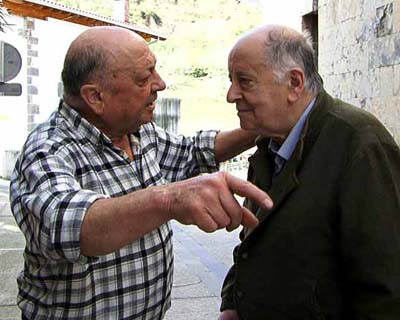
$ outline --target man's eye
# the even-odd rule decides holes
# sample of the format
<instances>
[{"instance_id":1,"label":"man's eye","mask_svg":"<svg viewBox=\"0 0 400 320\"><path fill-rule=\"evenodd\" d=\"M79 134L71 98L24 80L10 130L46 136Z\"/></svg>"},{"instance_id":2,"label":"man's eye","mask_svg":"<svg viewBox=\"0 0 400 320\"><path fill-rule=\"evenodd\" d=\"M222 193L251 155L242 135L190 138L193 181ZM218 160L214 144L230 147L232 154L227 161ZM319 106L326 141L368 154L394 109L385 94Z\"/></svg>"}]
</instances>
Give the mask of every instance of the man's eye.
<instances>
[{"instance_id":1,"label":"man's eye","mask_svg":"<svg viewBox=\"0 0 400 320\"><path fill-rule=\"evenodd\" d=\"M241 85L247 86L251 84L251 80L250 79L243 78L239 79L240 86Z\"/></svg>"},{"instance_id":2,"label":"man's eye","mask_svg":"<svg viewBox=\"0 0 400 320\"><path fill-rule=\"evenodd\" d=\"M149 80L150 77L147 77L142 79L137 83L141 86L142 86L146 84Z\"/></svg>"}]
</instances>

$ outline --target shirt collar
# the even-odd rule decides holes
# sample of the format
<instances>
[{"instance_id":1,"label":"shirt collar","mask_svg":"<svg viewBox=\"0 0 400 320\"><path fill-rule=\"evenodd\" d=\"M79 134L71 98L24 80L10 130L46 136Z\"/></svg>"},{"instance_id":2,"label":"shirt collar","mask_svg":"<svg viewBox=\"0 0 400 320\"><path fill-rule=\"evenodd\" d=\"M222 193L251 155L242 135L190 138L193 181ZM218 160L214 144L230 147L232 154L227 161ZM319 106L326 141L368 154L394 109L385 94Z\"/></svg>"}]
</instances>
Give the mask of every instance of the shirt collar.
<instances>
[{"instance_id":1,"label":"shirt collar","mask_svg":"<svg viewBox=\"0 0 400 320\"><path fill-rule=\"evenodd\" d=\"M306 120L315 103L316 98L313 98L293 128L284 142L281 146L275 141L271 139L269 145L269 150L278 155L282 158L287 161L291 156L300 138L302 130L304 126Z\"/></svg>"},{"instance_id":2,"label":"shirt collar","mask_svg":"<svg viewBox=\"0 0 400 320\"><path fill-rule=\"evenodd\" d=\"M104 143L108 144L112 144L112 141L97 128L79 114L76 110L71 107L65 102L61 100L59 107L59 112L77 131L81 136L87 139L92 143L96 145L103 145Z\"/></svg>"}]
</instances>

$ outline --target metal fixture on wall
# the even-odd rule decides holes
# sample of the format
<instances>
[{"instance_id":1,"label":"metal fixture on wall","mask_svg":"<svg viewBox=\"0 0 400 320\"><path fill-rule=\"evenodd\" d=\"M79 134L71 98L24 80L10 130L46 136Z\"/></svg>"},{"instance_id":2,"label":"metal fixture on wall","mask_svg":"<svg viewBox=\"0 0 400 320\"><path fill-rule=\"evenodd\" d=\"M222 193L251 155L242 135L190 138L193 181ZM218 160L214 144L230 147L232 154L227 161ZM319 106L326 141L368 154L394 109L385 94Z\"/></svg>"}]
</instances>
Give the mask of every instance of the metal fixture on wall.
<instances>
[{"instance_id":1,"label":"metal fixture on wall","mask_svg":"<svg viewBox=\"0 0 400 320\"><path fill-rule=\"evenodd\" d=\"M22 64L22 60L21 56L19 52L15 47L8 43L0 40L0 96L20 96L22 92L22 88L21 84L17 83L5 83L13 79L17 76L21 69Z\"/></svg>"}]
</instances>

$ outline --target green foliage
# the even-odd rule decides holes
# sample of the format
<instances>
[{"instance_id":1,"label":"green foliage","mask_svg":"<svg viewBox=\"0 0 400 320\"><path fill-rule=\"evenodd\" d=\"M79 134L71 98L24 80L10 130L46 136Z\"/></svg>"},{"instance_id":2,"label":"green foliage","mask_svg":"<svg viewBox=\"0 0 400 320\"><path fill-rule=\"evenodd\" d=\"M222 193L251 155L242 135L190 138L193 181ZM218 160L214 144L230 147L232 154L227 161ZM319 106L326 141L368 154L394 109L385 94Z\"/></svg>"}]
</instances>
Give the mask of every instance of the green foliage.
<instances>
[{"instance_id":1,"label":"green foliage","mask_svg":"<svg viewBox=\"0 0 400 320\"><path fill-rule=\"evenodd\" d=\"M185 71L184 74L187 75L192 76L194 78L199 78L206 77L208 74L208 72L206 68L194 67L195 68Z\"/></svg>"}]
</instances>

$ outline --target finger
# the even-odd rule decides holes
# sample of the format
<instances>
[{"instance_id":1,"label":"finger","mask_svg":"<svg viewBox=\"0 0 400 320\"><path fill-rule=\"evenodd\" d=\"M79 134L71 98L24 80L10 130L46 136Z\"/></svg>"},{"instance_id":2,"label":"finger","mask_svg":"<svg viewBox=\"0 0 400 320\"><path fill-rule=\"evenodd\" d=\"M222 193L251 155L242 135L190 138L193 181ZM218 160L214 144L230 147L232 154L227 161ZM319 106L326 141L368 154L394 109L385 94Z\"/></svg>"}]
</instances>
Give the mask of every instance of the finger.
<instances>
[{"instance_id":1,"label":"finger","mask_svg":"<svg viewBox=\"0 0 400 320\"><path fill-rule=\"evenodd\" d=\"M242 217L242 219L240 223L241 225L250 229L253 229L258 225L259 221L255 215L248 209L244 207L241 207ZM236 229L239 225L233 226L234 225L230 225L226 227L226 229L229 233L230 232Z\"/></svg>"},{"instance_id":2,"label":"finger","mask_svg":"<svg viewBox=\"0 0 400 320\"><path fill-rule=\"evenodd\" d=\"M216 223L212 217L212 216L205 212L203 212L195 221L195 223L198 227L199 228L205 232L210 233L211 233L219 229L218 224Z\"/></svg>"},{"instance_id":3,"label":"finger","mask_svg":"<svg viewBox=\"0 0 400 320\"><path fill-rule=\"evenodd\" d=\"M223 208L230 220L225 226L227 230L227 231L231 231L235 229L241 224L242 218L242 208L241 206L230 191L226 188L225 190L221 191L220 194L220 198L221 204Z\"/></svg>"},{"instance_id":4,"label":"finger","mask_svg":"<svg viewBox=\"0 0 400 320\"><path fill-rule=\"evenodd\" d=\"M242 219L241 224L246 227L252 229L253 229L258 225L259 221L257 217L248 209L244 207L242 207Z\"/></svg>"},{"instance_id":5,"label":"finger","mask_svg":"<svg viewBox=\"0 0 400 320\"><path fill-rule=\"evenodd\" d=\"M269 195L254 185L247 181L241 179L225 172L225 178L228 185L231 191L240 196L245 197L256 203L261 207L265 209L271 209L273 206L273 202Z\"/></svg>"},{"instance_id":6,"label":"finger","mask_svg":"<svg viewBox=\"0 0 400 320\"><path fill-rule=\"evenodd\" d=\"M205 207L203 208L209 215L217 225L219 229L224 228L231 223L231 214L229 210L228 212L223 203L229 202L229 198L234 198L226 186L224 188L220 188L223 190L218 190L213 192L212 197L207 198ZM237 214L241 215L241 211ZM238 219L241 220L241 217Z\"/></svg>"}]
</instances>

